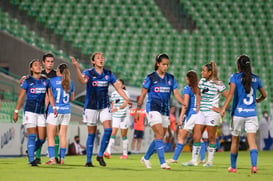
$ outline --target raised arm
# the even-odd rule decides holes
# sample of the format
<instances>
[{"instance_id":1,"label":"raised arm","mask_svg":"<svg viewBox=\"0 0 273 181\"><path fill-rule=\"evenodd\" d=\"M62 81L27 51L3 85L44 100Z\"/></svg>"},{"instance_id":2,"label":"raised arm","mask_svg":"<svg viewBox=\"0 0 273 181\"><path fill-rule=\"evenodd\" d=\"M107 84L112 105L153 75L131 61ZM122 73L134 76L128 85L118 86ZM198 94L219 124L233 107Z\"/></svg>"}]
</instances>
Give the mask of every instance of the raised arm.
<instances>
[{"instance_id":1,"label":"raised arm","mask_svg":"<svg viewBox=\"0 0 273 181\"><path fill-rule=\"evenodd\" d=\"M120 96L122 96L126 103L127 102L128 103L130 108L132 107L132 103L129 99L125 92L124 93L123 89L118 86L117 87L117 83L116 81L113 85L116 90Z\"/></svg>"},{"instance_id":2,"label":"raised arm","mask_svg":"<svg viewBox=\"0 0 273 181\"><path fill-rule=\"evenodd\" d=\"M82 75L82 74L79 67L79 62L78 64L79 60L77 60L73 57L71 57L71 59L76 71L77 77L80 83L85 84L87 83L88 79Z\"/></svg>"}]
</instances>

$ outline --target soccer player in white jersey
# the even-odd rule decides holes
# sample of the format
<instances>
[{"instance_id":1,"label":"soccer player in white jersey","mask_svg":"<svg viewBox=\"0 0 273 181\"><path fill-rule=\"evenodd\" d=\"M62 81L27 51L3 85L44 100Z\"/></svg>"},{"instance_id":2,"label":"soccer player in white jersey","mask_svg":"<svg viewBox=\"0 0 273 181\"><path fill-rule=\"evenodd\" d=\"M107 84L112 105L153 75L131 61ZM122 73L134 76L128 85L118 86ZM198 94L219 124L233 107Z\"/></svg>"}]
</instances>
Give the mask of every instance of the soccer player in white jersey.
<instances>
[{"instance_id":1,"label":"soccer player in white jersey","mask_svg":"<svg viewBox=\"0 0 273 181\"><path fill-rule=\"evenodd\" d=\"M257 75L253 74L251 70L250 58L245 55L241 55L237 60L237 66L239 73L232 74L229 81L230 85L230 89L229 94L220 113L222 117L225 115L225 111L227 107L233 98L233 102L231 114L232 118L231 122L232 134L232 143L231 147L230 160L231 164L228 171L234 173L237 171L236 165L238 153L239 136L242 129L244 126L247 133L247 138L249 146L251 162L252 168L250 173L257 173L257 161L258 155L257 146L255 142L255 136L258 129L258 122L256 108L256 103L263 101L266 97L266 92L265 92L260 79ZM261 93L260 97L256 98L257 89Z\"/></svg>"},{"instance_id":2,"label":"soccer player in white jersey","mask_svg":"<svg viewBox=\"0 0 273 181\"><path fill-rule=\"evenodd\" d=\"M53 107L49 104L48 110L47 125L48 147L49 160L44 164L49 165L56 164L56 159L54 158L55 154L55 140L54 138L56 134L59 135L60 141L60 164L64 165L64 159L66 151L67 143L67 129L70 121L71 113L71 109L70 102L72 102L74 98L74 84L70 77L70 72L67 65L63 63L58 66L57 71L57 76L50 79L51 84L52 86L52 90L58 112L59 113L57 117L54 116L53 111ZM57 133L57 128L59 125L59 130Z\"/></svg>"},{"instance_id":3,"label":"soccer player in white jersey","mask_svg":"<svg viewBox=\"0 0 273 181\"><path fill-rule=\"evenodd\" d=\"M115 142L116 135L119 128L120 128L121 132L123 149L123 153L120 159L127 159L128 157L128 143L127 134L130 122L129 121L129 113L127 103L119 94L116 90L111 95L111 102L112 122L112 132L108 146L105 153L104 152L104 157L110 159L111 155L111 150ZM128 98L130 96L126 90L124 80L118 78L117 83L118 87L119 87L124 90L124 91Z\"/></svg>"},{"instance_id":4,"label":"soccer player in white jersey","mask_svg":"<svg viewBox=\"0 0 273 181\"><path fill-rule=\"evenodd\" d=\"M207 64L202 67L202 73L201 71L202 78L199 82L198 88L200 89L201 96L200 109L196 123L195 121L193 140L194 140L192 154L192 159L190 162L182 163L182 165L187 166L198 166L198 158L201 146L201 141L203 131L207 128L209 144L208 153L208 161L202 166L212 166L213 164L214 155L216 150L216 134L217 126L219 126L221 117L219 113L220 109L219 108L219 101L221 93L225 97L227 97L228 93L225 86L222 81L220 81L217 75L217 68L215 62L212 62Z\"/></svg>"}]
</instances>

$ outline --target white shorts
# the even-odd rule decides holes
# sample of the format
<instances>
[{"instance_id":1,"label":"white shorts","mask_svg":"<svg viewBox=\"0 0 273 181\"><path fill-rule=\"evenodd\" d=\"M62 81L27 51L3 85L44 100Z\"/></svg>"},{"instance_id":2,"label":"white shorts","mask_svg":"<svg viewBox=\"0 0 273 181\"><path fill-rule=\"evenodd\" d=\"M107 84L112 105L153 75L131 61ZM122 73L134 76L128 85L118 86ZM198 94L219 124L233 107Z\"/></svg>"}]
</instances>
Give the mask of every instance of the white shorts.
<instances>
[{"instance_id":1,"label":"white shorts","mask_svg":"<svg viewBox=\"0 0 273 181\"><path fill-rule=\"evenodd\" d=\"M204 125L209 126L219 126L221 118L220 114L212 111L206 112L202 112L200 111L198 115L198 117L195 123L196 124Z\"/></svg>"},{"instance_id":2,"label":"white shorts","mask_svg":"<svg viewBox=\"0 0 273 181\"><path fill-rule=\"evenodd\" d=\"M256 133L259 127L257 116L249 117L243 117L233 116L232 120L231 121L231 130L232 130L231 134L234 136L239 136L243 127L245 127L245 131L248 133Z\"/></svg>"},{"instance_id":3,"label":"white shorts","mask_svg":"<svg viewBox=\"0 0 273 181\"><path fill-rule=\"evenodd\" d=\"M195 123L198 118L198 113L196 114L192 114L190 118L186 121L185 122L183 128L184 129L191 133L194 127Z\"/></svg>"},{"instance_id":4,"label":"white shorts","mask_svg":"<svg viewBox=\"0 0 273 181\"><path fill-rule=\"evenodd\" d=\"M39 114L31 112L26 111L23 116L23 125L25 125L27 129L28 128L34 128L38 126L39 127L46 127L46 120L44 114Z\"/></svg>"},{"instance_id":5,"label":"white shorts","mask_svg":"<svg viewBox=\"0 0 273 181\"><path fill-rule=\"evenodd\" d=\"M168 128L169 124L170 126L170 121L169 116L165 116L160 113L161 112L155 111L150 111L148 114L148 123L149 123L151 127L156 124L162 124L163 129L164 128Z\"/></svg>"},{"instance_id":6,"label":"white shorts","mask_svg":"<svg viewBox=\"0 0 273 181\"><path fill-rule=\"evenodd\" d=\"M53 113L50 113L47 118L47 121L45 121L49 124L57 126L60 125L69 125L70 120L71 116L71 114L58 114L58 115L56 118Z\"/></svg>"},{"instance_id":7,"label":"white shorts","mask_svg":"<svg viewBox=\"0 0 273 181\"><path fill-rule=\"evenodd\" d=\"M112 126L113 128L128 129L129 127L129 117L127 116L124 118L120 118L112 117Z\"/></svg>"},{"instance_id":8,"label":"white shorts","mask_svg":"<svg viewBox=\"0 0 273 181\"><path fill-rule=\"evenodd\" d=\"M97 126L98 121L102 121L100 122L102 123L107 120L108 120L112 121L111 120L112 115L110 110L109 108L106 108L98 110L89 109L85 109L83 117L83 122L87 124L87 126Z\"/></svg>"}]
</instances>

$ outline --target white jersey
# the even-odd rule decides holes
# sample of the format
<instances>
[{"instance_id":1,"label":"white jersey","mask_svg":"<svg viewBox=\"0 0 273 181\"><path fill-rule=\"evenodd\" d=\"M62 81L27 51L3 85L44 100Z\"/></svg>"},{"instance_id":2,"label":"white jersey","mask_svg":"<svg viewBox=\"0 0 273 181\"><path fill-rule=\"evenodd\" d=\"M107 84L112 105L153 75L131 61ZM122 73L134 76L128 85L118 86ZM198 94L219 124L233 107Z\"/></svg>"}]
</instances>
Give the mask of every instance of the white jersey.
<instances>
[{"instance_id":1,"label":"white jersey","mask_svg":"<svg viewBox=\"0 0 273 181\"><path fill-rule=\"evenodd\" d=\"M221 93L225 90L226 90L226 88L222 81L216 81L218 82L212 81L213 80L208 81L204 78L202 78L199 82L198 88L200 89L201 94L200 111L204 111L204 112L208 111L212 111L210 109L213 107L219 107L219 102Z\"/></svg>"},{"instance_id":2,"label":"white jersey","mask_svg":"<svg viewBox=\"0 0 273 181\"><path fill-rule=\"evenodd\" d=\"M114 91L111 95L111 102L113 102L113 108L115 108L119 107L124 104L124 99L119 95L117 91ZM112 116L116 118L124 118L129 115L128 108L128 104L125 108L121 109L116 112L112 113ZM125 90L123 90L127 96L129 99L129 95L127 91Z\"/></svg>"}]
</instances>

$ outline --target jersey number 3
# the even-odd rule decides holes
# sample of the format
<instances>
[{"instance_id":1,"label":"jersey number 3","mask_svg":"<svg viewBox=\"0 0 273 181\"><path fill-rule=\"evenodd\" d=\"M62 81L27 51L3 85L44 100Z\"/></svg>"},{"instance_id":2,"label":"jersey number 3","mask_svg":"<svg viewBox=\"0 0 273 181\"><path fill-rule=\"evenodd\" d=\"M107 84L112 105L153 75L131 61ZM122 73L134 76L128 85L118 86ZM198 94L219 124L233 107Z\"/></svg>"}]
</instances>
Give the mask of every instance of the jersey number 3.
<instances>
[{"instance_id":1,"label":"jersey number 3","mask_svg":"<svg viewBox=\"0 0 273 181\"><path fill-rule=\"evenodd\" d=\"M251 105L252 104L254 99L253 96L253 90L252 87L249 94L247 94L247 98L244 98L243 101L245 105Z\"/></svg>"}]
</instances>

